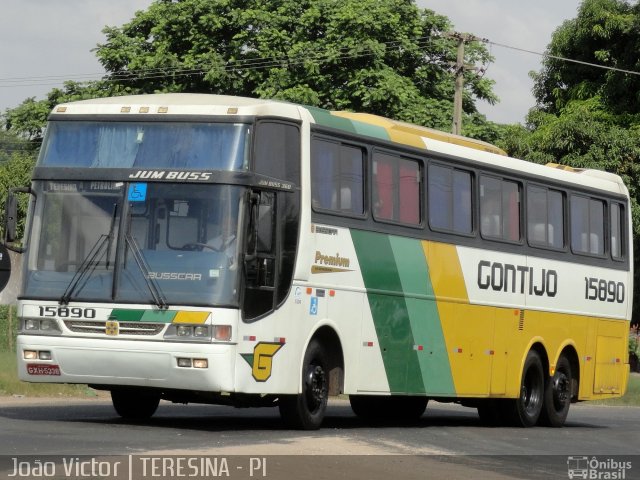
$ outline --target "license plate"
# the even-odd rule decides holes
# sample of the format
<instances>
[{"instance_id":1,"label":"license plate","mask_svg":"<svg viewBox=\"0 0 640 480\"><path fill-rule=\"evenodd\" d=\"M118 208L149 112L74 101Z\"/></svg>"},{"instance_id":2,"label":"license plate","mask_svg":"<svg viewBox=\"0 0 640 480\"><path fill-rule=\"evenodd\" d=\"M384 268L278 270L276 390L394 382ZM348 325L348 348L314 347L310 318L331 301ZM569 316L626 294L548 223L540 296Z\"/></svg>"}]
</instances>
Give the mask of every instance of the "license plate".
<instances>
[{"instance_id":1,"label":"license plate","mask_svg":"<svg viewBox=\"0 0 640 480\"><path fill-rule=\"evenodd\" d=\"M27 373L31 375L37 375L60 376L61 374L59 365L38 364L27 364Z\"/></svg>"}]
</instances>

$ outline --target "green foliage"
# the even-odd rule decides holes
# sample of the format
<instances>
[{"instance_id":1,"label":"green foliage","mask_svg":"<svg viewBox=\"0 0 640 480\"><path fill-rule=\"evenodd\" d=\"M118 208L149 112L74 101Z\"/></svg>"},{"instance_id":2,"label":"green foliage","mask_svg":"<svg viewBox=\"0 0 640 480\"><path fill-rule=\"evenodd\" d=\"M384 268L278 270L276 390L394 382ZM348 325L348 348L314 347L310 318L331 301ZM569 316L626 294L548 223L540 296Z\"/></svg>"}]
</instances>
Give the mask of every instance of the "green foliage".
<instances>
[{"instance_id":1,"label":"green foliage","mask_svg":"<svg viewBox=\"0 0 640 480\"><path fill-rule=\"evenodd\" d=\"M0 305L0 351L15 351L17 329L18 325L16 314L16 307L14 306Z\"/></svg>"},{"instance_id":2,"label":"green foliage","mask_svg":"<svg viewBox=\"0 0 640 480\"><path fill-rule=\"evenodd\" d=\"M547 48L547 54L631 71L640 71L640 4L622 0L584 0L575 19L566 21L554 34L551 42ZM629 114L636 115L640 113L640 77L610 70L600 69L587 65L567 62L554 58L547 57L544 61L542 71L534 75L535 85L534 90L539 106L548 112L557 114L573 100L586 100L595 96L599 96L612 114Z\"/></svg>"},{"instance_id":3,"label":"green foliage","mask_svg":"<svg viewBox=\"0 0 640 480\"><path fill-rule=\"evenodd\" d=\"M35 98L29 98L13 109L8 109L3 117L4 126L8 132L20 138L28 140L37 145L42 139L46 122L48 117L55 105L60 103L95 98L119 95L129 93L135 93L131 88L119 85L113 82L103 81L81 83L70 81L64 82L63 89L56 88L50 91L45 100L35 100Z\"/></svg>"},{"instance_id":4,"label":"green foliage","mask_svg":"<svg viewBox=\"0 0 640 480\"><path fill-rule=\"evenodd\" d=\"M0 164L0 211L4 213L4 206L7 196L9 188L27 186L30 184L31 176L35 162L35 153L27 151L20 151L11 154L6 161ZM20 238L24 229L24 224L28 207L28 195L20 195L18 203L18 216L19 220L17 233Z\"/></svg>"}]
</instances>

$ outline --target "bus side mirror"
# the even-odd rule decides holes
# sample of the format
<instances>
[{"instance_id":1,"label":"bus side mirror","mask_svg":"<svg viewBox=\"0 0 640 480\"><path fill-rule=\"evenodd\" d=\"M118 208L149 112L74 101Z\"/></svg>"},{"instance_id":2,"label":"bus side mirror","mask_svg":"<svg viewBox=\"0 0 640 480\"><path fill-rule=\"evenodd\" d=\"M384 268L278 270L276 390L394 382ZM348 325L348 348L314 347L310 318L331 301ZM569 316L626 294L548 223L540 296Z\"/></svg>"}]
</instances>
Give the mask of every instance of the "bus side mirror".
<instances>
[{"instance_id":1,"label":"bus side mirror","mask_svg":"<svg viewBox=\"0 0 640 480\"><path fill-rule=\"evenodd\" d=\"M18 203L17 194L22 193L31 194L31 189L28 187L22 187L20 188L13 188L9 190L5 205L4 228L4 234L2 238L2 244L9 249L21 253L25 250L17 236L18 222Z\"/></svg>"},{"instance_id":2,"label":"bus side mirror","mask_svg":"<svg viewBox=\"0 0 640 480\"><path fill-rule=\"evenodd\" d=\"M8 250L4 245L0 245L0 292L4 290L9 281L11 273L11 261Z\"/></svg>"}]
</instances>

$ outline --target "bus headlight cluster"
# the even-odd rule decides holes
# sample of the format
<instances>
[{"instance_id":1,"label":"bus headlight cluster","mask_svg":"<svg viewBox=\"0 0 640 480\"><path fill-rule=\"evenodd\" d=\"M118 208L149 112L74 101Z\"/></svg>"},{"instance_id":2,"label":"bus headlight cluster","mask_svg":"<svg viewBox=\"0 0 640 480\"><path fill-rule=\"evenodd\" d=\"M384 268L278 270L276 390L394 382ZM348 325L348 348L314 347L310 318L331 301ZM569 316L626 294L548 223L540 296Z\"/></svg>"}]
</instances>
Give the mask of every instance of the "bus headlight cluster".
<instances>
[{"instance_id":1,"label":"bus headlight cluster","mask_svg":"<svg viewBox=\"0 0 640 480\"><path fill-rule=\"evenodd\" d=\"M61 334L61 330L57 320L53 319L26 318L21 320L20 327L20 333L33 334L43 334L48 335L57 334Z\"/></svg>"},{"instance_id":2,"label":"bus headlight cluster","mask_svg":"<svg viewBox=\"0 0 640 480\"><path fill-rule=\"evenodd\" d=\"M164 338L169 340L188 341L229 341L231 338L231 325L201 325L179 324L172 324L167 329Z\"/></svg>"}]
</instances>

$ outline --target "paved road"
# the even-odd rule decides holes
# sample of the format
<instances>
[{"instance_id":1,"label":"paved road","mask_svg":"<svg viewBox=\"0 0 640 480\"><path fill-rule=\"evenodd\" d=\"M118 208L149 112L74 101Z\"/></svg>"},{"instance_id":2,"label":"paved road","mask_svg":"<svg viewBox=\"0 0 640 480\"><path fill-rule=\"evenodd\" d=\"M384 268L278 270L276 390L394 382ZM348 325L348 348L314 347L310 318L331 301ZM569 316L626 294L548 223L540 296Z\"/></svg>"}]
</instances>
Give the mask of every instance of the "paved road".
<instances>
[{"instance_id":1,"label":"paved road","mask_svg":"<svg viewBox=\"0 0 640 480\"><path fill-rule=\"evenodd\" d=\"M483 427L474 410L451 405L432 402L421 420L411 427L368 425L354 416L347 402L335 401L330 404L323 429L317 432L300 432L283 429L276 409L252 409L242 410L219 406L161 404L156 416L147 424L132 424L118 418L108 400L0 400L0 453L5 462L0 470L7 474L13 458L23 458L28 461L48 455L61 456L135 455L135 459L151 455L211 455L221 458L238 455L269 457L268 478L302 478L295 472L305 472L304 478L311 480L323 478L374 478L399 480L406 478L567 478L567 456L595 458L610 462L601 469L612 466L610 459L633 462L634 468L625 470L625 479L640 478L640 408L573 405L566 426L560 429L538 427L530 429ZM246 463L249 457L229 457ZM177 479L178 471L170 470Z\"/></svg>"}]
</instances>

